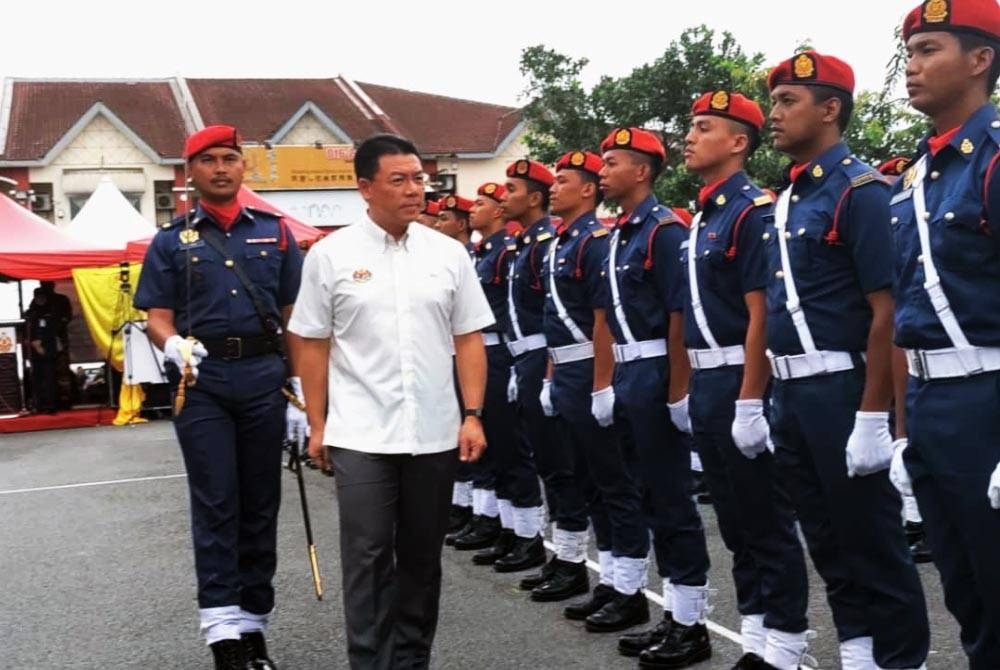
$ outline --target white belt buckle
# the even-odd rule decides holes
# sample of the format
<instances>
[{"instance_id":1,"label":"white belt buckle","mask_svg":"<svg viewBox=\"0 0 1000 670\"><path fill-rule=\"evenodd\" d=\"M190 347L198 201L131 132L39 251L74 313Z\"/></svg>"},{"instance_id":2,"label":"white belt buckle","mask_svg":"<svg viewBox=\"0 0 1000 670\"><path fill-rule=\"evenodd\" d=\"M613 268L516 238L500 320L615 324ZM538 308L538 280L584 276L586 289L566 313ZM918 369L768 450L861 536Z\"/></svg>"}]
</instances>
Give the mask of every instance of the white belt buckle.
<instances>
[{"instance_id":1,"label":"white belt buckle","mask_svg":"<svg viewBox=\"0 0 1000 670\"><path fill-rule=\"evenodd\" d=\"M963 348L956 349L957 356L964 370L966 377L982 373L984 369L977 350L974 348Z\"/></svg>"}]
</instances>

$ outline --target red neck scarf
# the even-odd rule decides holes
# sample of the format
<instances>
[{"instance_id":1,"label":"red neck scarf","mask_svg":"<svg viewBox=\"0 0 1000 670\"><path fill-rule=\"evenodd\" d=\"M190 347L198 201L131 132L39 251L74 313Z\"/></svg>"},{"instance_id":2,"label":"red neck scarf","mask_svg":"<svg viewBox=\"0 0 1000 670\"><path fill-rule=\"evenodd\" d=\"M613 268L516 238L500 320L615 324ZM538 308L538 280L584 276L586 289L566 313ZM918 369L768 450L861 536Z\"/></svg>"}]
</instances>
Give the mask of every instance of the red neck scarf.
<instances>
[{"instance_id":1,"label":"red neck scarf","mask_svg":"<svg viewBox=\"0 0 1000 670\"><path fill-rule=\"evenodd\" d=\"M704 208L705 204L717 188L725 182L727 178L723 178L705 186L699 190L698 198L699 208Z\"/></svg>"},{"instance_id":2,"label":"red neck scarf","mask_svg":"<svg viewBox=\"0 0 1000 670\"><path fill-rule=\"evenodd\" d=\"M223 205L213 205L202 201L200 204L201 208L215 220L220 225L223 230L228 232L239 216L241 211L242 207L237 199L233 199L231 202Z\"/></svg>"},{"instance_id":3,"label":"red neck scarf","mask_svg":"<svg viewBox=\"0 0 1000 670\"><path fill-rule=\"evenodd\" d=\"M960 127L956 127L948 131L928 138L928 146L932 156L936 156L939 151L949 144L959 131Z\"/></svg>"},{"instance_id":4,"label":"red neck scarf","mask_svg":"<svg viewBox=\"0 0 1000 670\"><path fill-rule=\"evenodd\" d=\"M805 170L808 166L808 162L804 164L800 164L792 165L790 169L790 180L793 184L798 178Z\"/></svg>"}]
</instances>

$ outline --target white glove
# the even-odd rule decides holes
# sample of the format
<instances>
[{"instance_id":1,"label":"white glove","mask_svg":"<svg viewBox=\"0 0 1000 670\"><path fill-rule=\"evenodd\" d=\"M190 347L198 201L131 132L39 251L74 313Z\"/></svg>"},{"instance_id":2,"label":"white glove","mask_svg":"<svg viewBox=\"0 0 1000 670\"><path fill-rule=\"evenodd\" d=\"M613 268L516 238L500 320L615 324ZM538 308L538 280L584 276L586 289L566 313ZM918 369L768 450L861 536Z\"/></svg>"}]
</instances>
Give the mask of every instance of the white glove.
<instances>
[{"instance_id":1,"label":"white glove","mask_svg":"<svg viewBox=\"0 0 1000 670\"><path fill-rule=\"evenodd\" d=\"M509 403L513 403L517 401L518 397L518 392L516 368L515 366L511 366L509 379L507 387L507 398Z\"/></svg>"},{"instance_id":2,"label":"white glove","mask_svg":"<svg viewBox=\"0 0 1000 670\"><path fill-rule=\"evenodd\" d=\"M893 444L888 422L889 412L869 412L857 411L855 425L847 443L846 452L847 473L849 477L869 475L887 469L892 461L893 451Z\"/></svg>"},{"instance_id":3,"label":"white glove","mask_svg":"<svg viewBox=\"0 0 1000 670\"><path fill-rule=\"evenodd\" d=\"M731 430L731 435L736 446L744 456L750 459L754 459L766 449L774 450L770 440L769 426L764 415L763 403L762 399L735 400L735 415Z\"/></svg>"},{"instance_id":4,"label":"white glove","mask_svg":"<svg viewBox=\"0 0 1000 670\"><path fill-rule=\"evenodd\" d=\"M189 364L194 377L198 377L198 366L202 359L208 357L208 352L200 341L193 339L187 339L178 334L174 334L165 341L163 350L165 358L176 365L183 375L185 366Z\"/></svg>"},{"instance_id":5,"label":"white glove","mask_svg":"<svg viewBox=\"0 0 1000 670\"><path fill-rule=\"evenodd\" d=\"M545 416L550 417L556 416L556 412L551 400L551 379L543 379L542 388L538 398L540 402Z\"/></svg>"},{"instance_id":6,"label":"white glove","mask_svg":"<svg viewBox=\"0 0 1000 670\"><path fill-rule=\"evenodd\" d=\"M300 454L304 451L310 431L306 413L289 401L286 410L286 438L289 443L296 445ZM300 377L289 377L293 392L299 401L304 405L305 402Z\"/></svg>"},{"instance_id":7,"label":"white glove","mask_svg":"<svg viewBox=\"0 0 1000 670\"><path fill-rule=\"evenodd\" d=\"M908 446L908 438L901 438L896 440L892 443L893 451L889 474L890 480L901 495L906 496L913 496L912 485L908 472L903 461L903 452Z\"/></svg>"},{"instance_id":8,"label":"white glove","mask_svg":"<svg viewBox=\"0 0 1000 670\"><path fill-rule=\"evenodd\" d=\"M689 396L685 395L682 399L674 403L667 403L672 423L682 432L690 434L693 432L688 408L689 400Z\"/></svg>"},{"instance_id":9,"label":"white glove","mask_svg":"<svg viewBox=\"0 0 1000 670\"><path fill-rule=\"evenodd\" d=\"M999 462L991 476L987 493L992 509L1000 509L1000 464Z\"/></svg>"},{"instance_id":10,"label":"white glove","mask_svg":"<svg viewBox=\"0 0 1000 670\"><path fill-rule=\"evenodd\" d=\"M605 427L612 425L614 420L613 415L615 396L613 385L591 393L592 397L591 412L600 427Z\"/></svg>"}]
</instances>

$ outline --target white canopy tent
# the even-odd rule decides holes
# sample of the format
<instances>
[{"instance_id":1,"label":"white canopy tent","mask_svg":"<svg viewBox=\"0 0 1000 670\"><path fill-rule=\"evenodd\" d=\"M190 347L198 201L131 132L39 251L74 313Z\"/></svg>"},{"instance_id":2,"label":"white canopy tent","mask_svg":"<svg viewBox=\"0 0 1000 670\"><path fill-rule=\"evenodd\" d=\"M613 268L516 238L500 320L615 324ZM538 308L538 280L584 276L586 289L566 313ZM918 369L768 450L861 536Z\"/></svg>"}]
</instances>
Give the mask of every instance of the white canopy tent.
<instances>
[{"instance_id":1,"label":"white canopy tent","mask_svg":"<svg viewBox=\"0 0 1000 670\"><path fill-rule=\"evenodd\" d=\"M140 214L117 188L109 176L104 176L100 180L96 189L75 217L65 228L65 232L78 239L86 241L104 249L124 249L128 242L149 237L157 231L155 225Z\"/></svg>"}]
</instances>

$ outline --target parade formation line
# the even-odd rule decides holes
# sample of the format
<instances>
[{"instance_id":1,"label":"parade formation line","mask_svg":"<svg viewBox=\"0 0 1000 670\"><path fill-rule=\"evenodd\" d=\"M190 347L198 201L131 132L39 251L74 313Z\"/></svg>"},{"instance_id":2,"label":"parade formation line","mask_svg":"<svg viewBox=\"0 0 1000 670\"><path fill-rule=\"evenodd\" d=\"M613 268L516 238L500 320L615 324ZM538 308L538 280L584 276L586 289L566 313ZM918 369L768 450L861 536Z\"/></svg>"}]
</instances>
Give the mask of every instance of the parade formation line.
<instances>
[{"instance_id":1,"label":"parade formation line","mask_svg":"<svg viewBox=\"0 0 1000 670\"><path fill-rule=\"evenodd\" d=\"M185 474L168 475L128 478L122 479L68 484L29 488L13 489L0 491L0 495L8 495L70 489L113 485L129 483L176 479L185 477Z\"/></svg>"}]
</instances>

